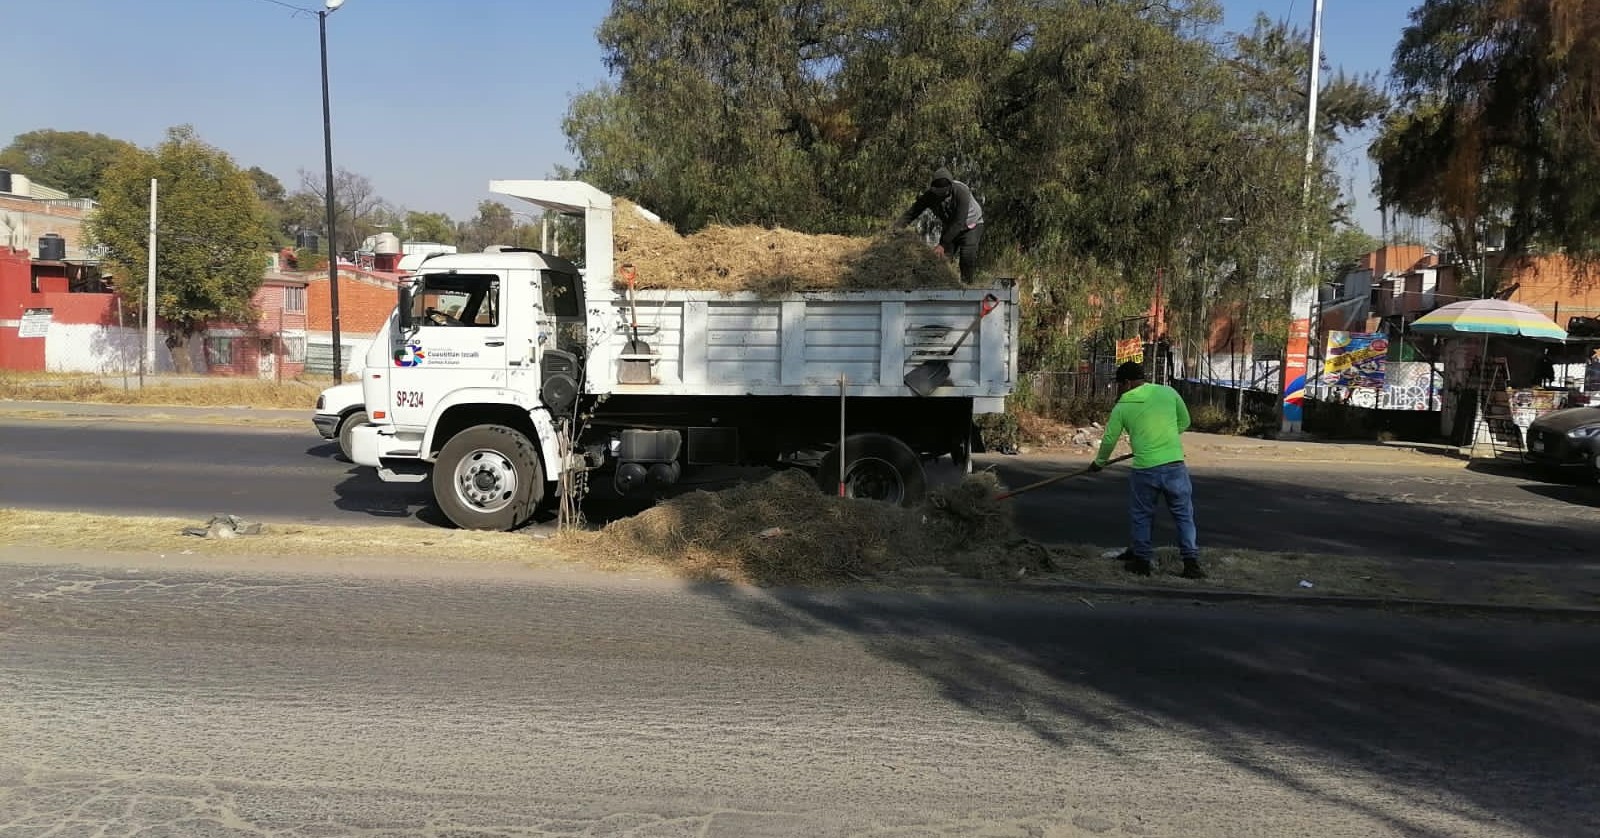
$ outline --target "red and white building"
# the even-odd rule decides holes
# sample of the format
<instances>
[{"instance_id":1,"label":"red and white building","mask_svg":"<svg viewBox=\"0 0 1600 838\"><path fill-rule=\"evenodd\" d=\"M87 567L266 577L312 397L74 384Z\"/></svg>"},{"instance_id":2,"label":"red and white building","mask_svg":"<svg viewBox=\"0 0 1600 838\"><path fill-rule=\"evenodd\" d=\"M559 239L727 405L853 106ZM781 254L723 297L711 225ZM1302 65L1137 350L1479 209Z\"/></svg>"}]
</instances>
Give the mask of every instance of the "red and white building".
<instances>
[{"instance_id":1,"label":"red and white building","mask_svg":"<svg viewBox=\"0 0 1600 838\"><path fill-rule=\"evenodd\" d=\"M138 312L124 311L94 265L33 259L29 251L0 246L0 370L74 372L108 375L139 369L145 340ZM308 294L306 278L269 272L253 300L259 317L250 324L214 323L189 342L190 368L198 372L265 378L290 378L303 373L306 359ZM175 372L171 353L161 341L155 359L155 373ZM164 324L157 323L158 335L164 334ZM394 296L391 291L387 299L392 309Z\"/></svg>"}]
</instances>

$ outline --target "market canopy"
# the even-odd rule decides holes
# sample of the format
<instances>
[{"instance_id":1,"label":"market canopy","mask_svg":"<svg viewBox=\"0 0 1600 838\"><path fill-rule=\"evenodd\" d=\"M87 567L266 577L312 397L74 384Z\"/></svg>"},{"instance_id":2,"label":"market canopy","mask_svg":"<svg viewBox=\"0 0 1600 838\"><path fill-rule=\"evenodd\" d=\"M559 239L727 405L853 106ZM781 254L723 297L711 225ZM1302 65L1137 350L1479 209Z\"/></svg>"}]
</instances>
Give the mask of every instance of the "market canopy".
<instances>
[{"instance_id":1,"label":"market canopy","mask_svg":"<svg viewBox=\"0 0 1600 838\"><path fill-rule=\"evenodd\" d=\"M1560 343L1567 341L1567 332L1537 310L1521 304L1499 299L1480 299L1457 302L1439 308L1420 318L1409 327L1409 331L1426 334L1443 335L1492 335L1519 336L1536 340Z\"/></svg>"}]
</instances>

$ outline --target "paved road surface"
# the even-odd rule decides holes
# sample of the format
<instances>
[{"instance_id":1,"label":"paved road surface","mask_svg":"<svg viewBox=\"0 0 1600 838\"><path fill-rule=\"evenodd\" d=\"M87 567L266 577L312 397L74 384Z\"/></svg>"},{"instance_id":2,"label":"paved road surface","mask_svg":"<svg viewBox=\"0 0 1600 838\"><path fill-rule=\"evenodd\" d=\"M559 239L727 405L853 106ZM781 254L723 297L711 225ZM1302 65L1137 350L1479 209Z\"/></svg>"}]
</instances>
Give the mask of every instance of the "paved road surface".
<instances>
[{"instance_id":1,"label":"paved road surface","mask_svg":"<svg viewBox=\"0 0 1600 838\"><path fill-rule=\"evenodd\" d=\"M1593 665L1600 641L1589 626L1446 622L1365 615L900 595L816 595L533 575L452 580L424 569L340 577L168 567L22 565L0 560L0 834L215 836L1017 836L1575 836L1600 834L1600 674Z\"/></svg>"},{"instance_id":2,"label":"paved road surface","mask_svg":"<svg viewBox=\"0 0 1600 838\"><path fill-rule=\"evenodd\" d=\"M1194 467L1203 542L1206 546L1440 558L1590 562L1600 538L1600 487L1540 482L1527 477L1450 468L1327 464L1278 464L1255 461L1214 461ZM143 425L124 421L52 422L0 421L0 505L172 515L202 519L218 511L267 520L436 524L442 519L429 507L426 487L382 484L372 472L334 459L335 450L310 431ZM1119 545L1125 541L1125 477L1116 471L1066 481L1016 499L1024 532L1043 541ZM1021 485L1074 464L1035 457L986 459L1013 485Z\"/></svg>"}]
</instances>

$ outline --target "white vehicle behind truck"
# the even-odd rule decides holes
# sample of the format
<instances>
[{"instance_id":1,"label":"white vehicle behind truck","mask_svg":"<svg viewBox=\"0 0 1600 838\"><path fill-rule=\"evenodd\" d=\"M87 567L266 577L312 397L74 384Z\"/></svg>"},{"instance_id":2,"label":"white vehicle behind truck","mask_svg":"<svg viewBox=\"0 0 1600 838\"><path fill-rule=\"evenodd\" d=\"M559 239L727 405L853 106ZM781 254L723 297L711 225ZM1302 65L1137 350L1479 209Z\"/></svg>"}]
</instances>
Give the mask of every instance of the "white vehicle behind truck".
<instances>
[{"instance_id":1,"label":"white vehicle behind truck","mask_svg":"<svg viewBox=\"0 0 1600 838\"><path fill-rule=\"evenodd\" d=\"M1018 318L1014 285L967 289L810 291L783 296L679 290L619 291L614 273L613 202L608 194L576 181L493 181L489 190L584 219L584 270L557 256L524 250L431 256L417 267L411 285L403 287L385 341L375 341L364 362L363 397L370 424L352 429L352 458L393 482L431 482L434 498L448 519L466 529L513 529L555 501L563 472L607 478L622 495L660 492L698 465L762 465L811 469L822 490L850 495L910 504L925 492L924 461L947 455L964 467L972 446L974 414L1002 412L1015 380ZM940 386L921 397L905 381L925 361L949 364ZM949 350L970 326L970 336L953 354Z\"/></svg>"}]
</instances>

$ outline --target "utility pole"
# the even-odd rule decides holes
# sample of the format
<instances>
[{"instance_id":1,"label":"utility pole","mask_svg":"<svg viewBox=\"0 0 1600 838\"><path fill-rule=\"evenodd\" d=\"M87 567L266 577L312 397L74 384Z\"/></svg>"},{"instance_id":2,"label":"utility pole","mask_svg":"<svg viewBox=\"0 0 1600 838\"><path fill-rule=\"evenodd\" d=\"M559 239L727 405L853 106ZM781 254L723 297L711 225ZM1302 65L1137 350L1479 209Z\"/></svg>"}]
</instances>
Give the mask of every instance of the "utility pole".
<instances>
[{"instance_id":1,"label":"utility pole","mask_svg":"<svg viewBox=\"0 0 1600 838\"><path fill-rule=\"evenodd\" d=\"M152 177L150 184L150 196L147 259L146 326L144 362L143 369L152 375L155 371L156 276L157 254L157 223L158 181Z\"/></svg>"},{"instance_id":2,"label":"utility pole","mask_svg":"<svg viewBox=\"0 0 1600 838\"><path fill-rule=\"evenodd\" d=\"M325 8L317 12L320 38L323 122L325 153L325 203L329 264L329 277L333 376L336 383L343 381L342 369L339 290L334 188L334 173L331 146L331 128L326 31L326 18L343 4L344 0L325 0Z\"/></svg>"},{"instance_id":3,"label":"utility pole","mask_svg":"<svg viewBox=\"0 0 1600 838\"><path fill-rule=\"evenodd\" d=\"M1316 131L1320 82L1321 26L1324 1L1315 0L1309 52L1309 75L1307 91L1306 147L1302 194L1302 261L1300 281L1287 289L1289 312L1289 329L1280 368L1280 398L1277 404L1282 435L1293 435L1302 432L1304 395L1309 363L1310 317L1314 293L1312 286L1315 268L1313 252L1309 245L1310 232L1310 200L1316 161Z\"/></svg>"}]
</instances>

